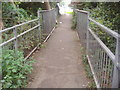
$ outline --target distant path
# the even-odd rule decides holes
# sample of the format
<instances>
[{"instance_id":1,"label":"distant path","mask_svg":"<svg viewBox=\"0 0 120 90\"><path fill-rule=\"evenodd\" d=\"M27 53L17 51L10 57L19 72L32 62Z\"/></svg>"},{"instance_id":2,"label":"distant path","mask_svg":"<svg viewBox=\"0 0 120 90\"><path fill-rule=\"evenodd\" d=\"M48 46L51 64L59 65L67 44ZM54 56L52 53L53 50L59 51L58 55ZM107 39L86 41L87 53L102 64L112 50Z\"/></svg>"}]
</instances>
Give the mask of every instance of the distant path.
<instances>
[{"instance_id":1,"label":"distant path","mask_svg":"<svg viewBox=\"0 0 120 90\"><path fill-rule=\"evenodd\" d=\"M34 65L34 69L32 75L30 75L30 78L31 80L28 85L28 88L85 88L88 84L89 80L86 77L86 76L82 62L81 58L80 47L80 42L77 35L77 32L73 30L71 30L71 23L72 15L63 15L62 17L61 15L59 22L61 22L55 30L52 35L49 39L45 45L45 47L40 49L40 51L38 51L33 55L34 57L37 61Z\"/></svg>"}]
</instances>

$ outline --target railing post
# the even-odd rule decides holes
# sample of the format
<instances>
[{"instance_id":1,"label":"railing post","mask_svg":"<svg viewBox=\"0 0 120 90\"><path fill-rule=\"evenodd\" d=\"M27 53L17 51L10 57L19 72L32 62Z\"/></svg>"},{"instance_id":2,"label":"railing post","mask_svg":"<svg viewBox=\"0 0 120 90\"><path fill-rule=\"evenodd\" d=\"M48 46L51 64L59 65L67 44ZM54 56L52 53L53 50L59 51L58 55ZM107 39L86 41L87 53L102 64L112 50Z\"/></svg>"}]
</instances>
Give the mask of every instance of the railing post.
<instances>
[{"instance_id":1,"label":"railing post","mask_svg":"<svg viewBox=\"0 0 120 90\"><path fill-rule=\"evenodd\" d=\"M17 35L17 31L15 27L13 30L14 34L15 39L16 38L14 42L16 52L18 49L18 42Z\"/></svg>"},{"instance_id":2,"label":"railing post","mask_svg":"<svg viewBox=\"0 0 120 90\"><path fill-rule=\"evenodd\" d=\"M40 11L38 9L37 13L38 17L38 22L39 26L38 28L39 36L39 40L41 44L42 36L41 28L40 19Z\"/></svg>"},{"instance_id":3,"label":"railing post","mask_svg":"<svg viewBox=\"0 0 120 90\"><path fill-rule=\"evenodd\" d=\"M53 18L54 16L53 28L54 28L56 24L56 19L57 21L56 16L56 9L54 9L53 15L54 13Z\"/></svg>"},{"instance_id":4,"label":"railing post","mask_svg":"<svg viewBox=\"0 0 120 90\"><path fill-rule=\"evenodd\" d=\"M115 59L116 65L114 65L113 77L112 82L112 88L119 88L120 86L120 69L117 68L120 67L120 37L117 38L116 50Z\"/></svg>"},{"instance_id":5,"label":"railing post","mask_svg":"<svg viewBox=\"0 0 120 90\"><path fill-rule=\"evenodd\" d=\"M76 10L74 10L75 12L76 24L76 29L78 30L79 29L78 26L78 11Z\"/></svg>"},{"instance_id":6,"label":"railing post","mask_svg":"<svg viewBox=\"0 0 120 90\"><path fill-rule=\"evenodd\" d=\"M86 55L90 54L89 53L89 11L88 13L87 16L88 14L87 19L88 17L87 24L87 37L86 35L87 39L86 50Z\"/></svg>"},{"instance_id":7,"label":"railing post","mask_svg":"<svg viewBox=\"0 0 120 90\"><path fill-rule=\"evenodd\" d=\"M58 17L57 12L57 8L55 8L55 21L56 19L55 24L57 21L57 15Z\"/></svg>"}]
</instances>

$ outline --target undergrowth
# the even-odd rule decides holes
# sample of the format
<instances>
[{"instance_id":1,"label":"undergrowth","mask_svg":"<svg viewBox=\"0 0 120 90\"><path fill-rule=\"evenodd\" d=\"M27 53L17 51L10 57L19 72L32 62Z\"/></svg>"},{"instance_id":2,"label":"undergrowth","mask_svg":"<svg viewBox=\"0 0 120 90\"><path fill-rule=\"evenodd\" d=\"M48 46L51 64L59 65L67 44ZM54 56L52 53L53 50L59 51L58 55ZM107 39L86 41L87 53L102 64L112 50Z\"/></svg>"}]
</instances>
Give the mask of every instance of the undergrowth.
<instances>
[{"instance_id":1,"label":"undergrowth","mask_svg":"<svg viewBox=\"0 0 120 90\"><path fill-rule=\"evenodd\" d=\"M76 28L77 23L76 18L75 12L73 12L72 25L71 29L75 30Z\"/></svg>"},{"instance_id":2,"label":"undergrowth","mask_svg":"<svg viewBox=\"0 0 120 90\"><path fill-rule=\"evenodd\" d=\"M91 81L87 87L90 88L96 88L95 81L94 83L93 75L90 68L88 61L87 56L84 54L82 54L82 61L84 65L87 77L87 79L88 77ZM82 47L81 50L83 53L85 52L82 51L84 51Z\"/></svg>"},{"instance_id":3,"label":"undergrowth","mask_svg":"<svg viewBox=\"0 0 120 90\"><path fill-rule=\"evenodd\" d=\"M36 62L32 59L26 60L25 61L23 53L19 51L9 50L3 50L3 54L2 58L3 56L2 65L2 78L1 82L2 84L2 88L21 88L26 87L27 83L27 75L30 74L33 68L32 67L32 63Z\"/></svg>"}]
</instances>

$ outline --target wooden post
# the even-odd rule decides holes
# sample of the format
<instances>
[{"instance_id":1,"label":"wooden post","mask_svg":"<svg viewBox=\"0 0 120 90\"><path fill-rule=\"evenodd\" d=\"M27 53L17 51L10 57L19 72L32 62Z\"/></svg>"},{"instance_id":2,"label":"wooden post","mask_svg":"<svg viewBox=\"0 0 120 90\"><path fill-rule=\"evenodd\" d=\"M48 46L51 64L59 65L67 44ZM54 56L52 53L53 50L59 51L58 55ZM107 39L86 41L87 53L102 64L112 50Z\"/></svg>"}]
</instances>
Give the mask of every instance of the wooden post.
<instances>
[{"instance_id":1,"label":"wooden post","mask_svg":"<svg viewBox=\"0 0 120 90\"><path fill-rule=\"evenodd\" d=\"M112 82L112 88L119 88L120 86L120 69L117 68L120 67L120 39L119 35L117 39L116 50L115 59L116 65L114 65L113 77Z\"/></svg>"}]
</instances>

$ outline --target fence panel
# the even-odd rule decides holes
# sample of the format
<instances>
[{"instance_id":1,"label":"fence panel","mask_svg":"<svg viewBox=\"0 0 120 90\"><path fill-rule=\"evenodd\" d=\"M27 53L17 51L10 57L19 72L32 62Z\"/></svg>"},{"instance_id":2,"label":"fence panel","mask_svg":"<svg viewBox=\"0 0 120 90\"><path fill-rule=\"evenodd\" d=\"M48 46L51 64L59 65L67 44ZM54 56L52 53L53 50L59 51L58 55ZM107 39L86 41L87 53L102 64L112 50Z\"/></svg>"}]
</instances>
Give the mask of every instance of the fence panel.
<instances>
[{"instance_id":1,"label":"fence panel","mask_svg":"<svg viewBox=\"0 0 120 90\"><path fill-rule=\"evenodd\" d=\"M37 32L39 26L40 28L40 25L38 25L38 20L40 19L34 19L36 20L32 20L18 25L2 30L0 32L1 33L3 38L3 42L1 44L0 42L0 47L2 47L3 51L4 51L8 52L5 50L15 50L19 51L18 50L23 52L26 57L30 51L31 50L37 45L35 44L39 42L38 39L39 38L36 32Z\"/></svg>"},{"instance_id":2,"label":"fence panel","mask_svg":"<svg viewBox=\"0 0 120 90\"><path fill-rule=\"evenodd\" d=\"M44 10L40 11L40 12L42 16L42 25L43 33L47 35L50 33L55 26L57 17L56 13L56 9L52 9L50 10Z\"/></svg>"},{"instance_id":3,"label":"fence panel","mask_svg":"<svg viewBox=\"0 0 120 90\"><path fill-rule=\"evenodd\" d=\"M87 38L86 40L87 32L88 23L85 22L88 22L88 12L82 11L80 11L84 13L82 13L81 14L79 10L75 10L78 12L77 15L77 24L76 28L77 28L78 35L81 41L81 43L85 50L86 50L86 46L87 42L86 43Z\"/></svg>"},{"instance_id":4,"label":"fence panel","mask_svg":"<svg viewBox=\"0 0 120 90\"><path fill-rule=\"evenodd\" d=\"M1 68L3 68L2 71L2 72L6 72L6 69L10 69L9 68L5 66L7 65L12 65L11 62L11 60L15 60L15 61L16 63L13 65L18 65L16 64L17 62L16 60L20 60L24 58L24 60L28 59L32 54L38 47L42 42L41 38L42 36L42 31L41 26L42 20L43 22L45 33L49 34L55 26L56 24L56 20L55 9L51 10L49 10L44 12L43 10L42 13L42 14L38 12L38 18L27 22L25 22L21 24L16 25L12 27L1 30L0 31L0 39L2 38L2 41L0 40L0 56L1 54L0 58L3 60L0 60L4 63L3 64ZM1 79L4 78L6 78L4 77L8 75L4 75L3 73L2 77L0 74ZM41 19L41 14L43 17ZM25 63L27 62L23 62L21 63ZM10 75L12 73L11 71ZM11 69L13 72L12 68ZM15 73L14 71L13 73Z\"/></svg>"},{"instance_id":5,"label":"fence panel","mask_svg":"<svg viewBox=\"0 0 120 90\"><path fill-rule=\"evenodd\" d=\"M49 34L55 26L56 24L56 10L54 9L50 10L48 10L38 11L38 18L27 22L25 22L21 24L16 25L12 27L8 28L5 29L0 31L0 35L1 35L3 40L2 41L1 43L0 41L0 49L1 47L3 52L4 52L8 50L19 51L23 52L23 53L26 58L26 56L28 57L30 52L37 46L41 43L42 32L41 25L43 25L43 29L45 33Z\"/></svg>"},{"instance_id":6,"label":"fence panel","mask_svg":"<svg viewBox=\"0 0 120 90\"><path fill-rule=\"evenodd\" d=\"M95 74L94 78L96 79L97 86L100 87L104 88L107 87L111 87L112 83L113 69L114 64L113 61L115 56L114 56L104 44L95 34L92 30L89 30L89 43L88 54L88 58L90 62L91 66L92 67L94 71L94 76Z\"/></svg>"},{"instance_id":7,"label":"fence panel","mask_svg":"<svg viewBox=\"0 0 120 90\"><path fill-rule=\"evenodd\" d=\"M77 29L79 37L83 47L84 47L87 52L86 53L88 60L89 63L91 68L96 85L99 88L119 88L120 86L120 35L117 33L109 29L103 25L102 25L94 20L90 18L89 17L89 13L88 13L85 11L80 10L76 10L77 14ZM88 23L92 23L91 22L98 26L100 28L95 28L95 30L89 28L90 26L88 28ZM105 36L109 37L110 41L109 44L105 38L106 38ZM103 36L97 32L103 31Z\"/></svg>"}]
</instances>

